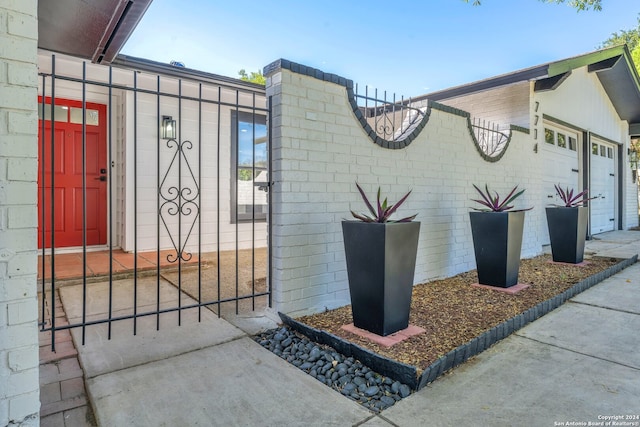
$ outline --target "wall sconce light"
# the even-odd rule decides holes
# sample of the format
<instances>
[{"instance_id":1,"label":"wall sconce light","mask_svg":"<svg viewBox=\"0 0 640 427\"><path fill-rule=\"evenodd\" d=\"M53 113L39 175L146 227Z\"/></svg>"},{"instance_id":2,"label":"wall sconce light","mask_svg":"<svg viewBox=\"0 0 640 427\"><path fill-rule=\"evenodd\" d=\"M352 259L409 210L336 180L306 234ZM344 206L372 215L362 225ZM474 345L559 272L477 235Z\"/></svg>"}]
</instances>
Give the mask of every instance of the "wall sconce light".
<instances>
[{"instance_id":1,"label":"wall sconce light","mask_svg":"<svg viewBox=\"0 0 640 427\"><path fill-rule=\"evenodd\" d=\"M176 138L176 121L172 119L172 116L162 116L161 129L161 135L162 139L166 139L168 140Z\"/></svg>"}]
</instances>

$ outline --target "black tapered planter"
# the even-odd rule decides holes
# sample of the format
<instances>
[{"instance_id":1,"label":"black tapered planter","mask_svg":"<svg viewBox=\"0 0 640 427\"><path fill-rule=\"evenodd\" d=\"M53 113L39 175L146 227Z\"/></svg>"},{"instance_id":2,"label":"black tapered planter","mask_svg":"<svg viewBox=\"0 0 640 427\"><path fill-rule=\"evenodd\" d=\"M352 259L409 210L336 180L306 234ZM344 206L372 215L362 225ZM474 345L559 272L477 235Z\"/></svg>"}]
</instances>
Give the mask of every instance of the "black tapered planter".
<instances>
[{"instance_id":1,"label":"black tapered planter","mask_svg":"<svg viewBox=\"0 0 640 427\"><path fill-rule=\"evenodd\" d=\"M546 207L546 213L553 261L557 262L572 263L577 264L583 262L588 219L588 211L586 207Z\"/></svg>"},{"instance_id":2,"label":"black tapered planter","mask_svg":"<svg viewBox=\"0 0 640 427\"><path fill-rule=\"evenodd\" d=\"M470 218L479 284L506 288L516 285L518 281L525 211L516 212L470 212Z\"/></svg>"},{"instance_id":3,"label":"black tapered planter","mask_svg":"<svg viewBox=\"0 0 640 427\"><path fill-rule=\"evenodd\" d=\"M384 336L391 334L408 327L409 316L420 226L420 222L388 223L368 223L357 221L343 221L342 224L353 319L356 327Z\"/></svg>"}]
</instances>

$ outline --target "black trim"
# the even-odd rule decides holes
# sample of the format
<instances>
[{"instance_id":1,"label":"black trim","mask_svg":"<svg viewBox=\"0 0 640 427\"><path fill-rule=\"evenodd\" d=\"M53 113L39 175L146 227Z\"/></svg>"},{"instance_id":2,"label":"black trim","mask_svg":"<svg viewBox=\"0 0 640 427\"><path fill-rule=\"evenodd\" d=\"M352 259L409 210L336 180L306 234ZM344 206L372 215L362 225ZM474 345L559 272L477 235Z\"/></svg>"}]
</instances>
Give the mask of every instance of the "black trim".
<instances>
[{"instance_id":1,"label":"black trim","mask_svg":"<svg viewBox=\"0 0 640 427\"><path fill-rule=\"evenodd\" d=\"M586 129L577 126L552 116L545 114L543 114L543 120L551 122L557 125L559 125L570 129L580 133L581 132L586 132Z\"/></svg>"},{"instance_id":2,"label":"black trim","mask_svg":"<svg viewBox=\"0 0 640 427\"><path fill-rule=\"evenodd\" d=\"M281 69L285 69L295 73L305 75L322 81L329 82L345 87L348 100L356 119L358 120L368 137L377 145L383 148L392 149L402 149L406 147L421 133L428 121L430 116L432 106L429 101L421 121L408 136L401 140L387 140L378 136L375 130L370 126L357 103L353 81L335 74L327 73L315 68L306 66L284 59L279 59L264 67L263 72L264 76L269 76ZM397 104L400 105L407 105L414 101L413 98Z\"/></svg>"},{"instance_id":3,"label":"black trim","mask_svg":"<svg viewBox=\"0 0 640 427\"><path fill-rule=\"evenodd\" d=\"M622 57L622 55L613 57L588 65L588 72L595 72L599 71L606 70L613 68L616 64Z\"/></svg>"},{"instance_id":4,"label":"black trim","mask_svg":"<svg viewBox=\"0 0 640 427\"><path fill-rule=\"evenodd\" d=\"M591 132L591 134L592 136L605 142L608 143L618 146L623 144L619 142L613 140L593 132Z\"/></svg>"},{"instance_id":5,"label":"black trim","mask_svg":"<svg viewBox=\"0 0 640 427\"><path fill-rule=\"evenodd\" d=\"M517 72L503 75L479 81L465 85L455 87L413 98L417 101L424 99L436 101L452 98L498 87L535 79L546 76L548 72L548 64L542 66L534 67Z\"/></svg>"},{"instance_id":6,"label":"black trim","mask_svg":"<svg viewBox=\"0 0 640 427\"><path fill-rule=\"evenodd\" d=\"M268 212L255 212L255 203L253 209L255 214L249 213L237 213L237 181L238 159L237 155L238 149L238 127L240 122L238 117L244 122L266 125L266 116L242 111L231 110L231 162L230 167L231 171L230 212L230 223L235 225L237 217L237 223L252 222L266 222ZM268 166L264 168L255 168L255 170L268 170ZM262 191L257 189L255 191Z\"/></svg>"},{"instance_id":7,"label":"black trim","mask_svg":"<svg viewBox=\"0 0 640 427\"><path fill-rule=\"evenodd\" d=\"M571 74L571 71L560 74L559 75L535 81L534 86L534 92L540 92L554 90L560 86Z\"/></svg>"},{"instance_id":8,"label":"black trim","mask_svg":"<svg viewBox=\"0 0 640 427\"><path fill-rule=\"evenodd\" d=\"M193 80L199 82L205 82L243 88L253 93L257 92L261 93L265 91L265 86L258 84L245 81L238 79L201 71L184 67L178 67L168 64L150 60L121 54L116 57L111 64L115 67L139 70L179 78L183 80Z\"/></svg>"},{"instance_id":9,"label":"black trim","mask_svg":"<svg viewBox=\"0 0 640 427\"><path fill-rule=\"evenodd\" d=\"M624 164L624 146L619 144L617 152L617 166L618 172L617 176L618 198L617 202L618 214L618 223L617 230L623 230L623 192Z\"/></svg>"},{"instance_id":10,"label":"black trim","mask_svg":"<svg viewBox=\"0 0 640 427\"><path fill-rule=\"evenodd\" d=\"M583 140L582 148L583 170L583 188L590 188L591 181L590 180L591 151L591 146L590 135L588 131L582 131L582 142ZM584 203L588 210L587 229L587 239L590 240L592 239L591 225L591 204L589 200Z\"/></svg>"}]
</instances>

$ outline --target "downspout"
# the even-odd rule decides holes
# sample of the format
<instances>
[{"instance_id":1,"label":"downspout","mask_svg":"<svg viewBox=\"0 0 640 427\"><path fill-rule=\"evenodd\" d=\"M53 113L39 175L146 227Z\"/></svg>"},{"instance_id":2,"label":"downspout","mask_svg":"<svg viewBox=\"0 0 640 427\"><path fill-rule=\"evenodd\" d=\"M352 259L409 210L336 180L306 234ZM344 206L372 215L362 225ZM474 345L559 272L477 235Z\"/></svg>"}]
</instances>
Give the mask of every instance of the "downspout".
<instances>
[{"instance_id":1,"label":"downspout","mask_svg":"<svg viewBox=\"0 0 640 427\"><path fill-rule=\"evenodd\" d=\"M582 164L583 178L583 186L591 190L591 133L588 131L584 131L582 135L583 145L582 143L583 166ZM592 240L591 225L591 202L587 200L588 218L587 222L588 224L587 229L587 233L586 240Z\"/></svg>"},{"instance_id":2,"label":"downspout","mask_svg":"<svg viewBox=\"0 0 640 427\"><path fill-rule=\"evenodd\" d=\"M623 193L624 163L624 144L618 144L617 157L617 185L618 189L617 193L618 223L617 229L622 231L623 227Z\"/></svg>"}]
</instances>

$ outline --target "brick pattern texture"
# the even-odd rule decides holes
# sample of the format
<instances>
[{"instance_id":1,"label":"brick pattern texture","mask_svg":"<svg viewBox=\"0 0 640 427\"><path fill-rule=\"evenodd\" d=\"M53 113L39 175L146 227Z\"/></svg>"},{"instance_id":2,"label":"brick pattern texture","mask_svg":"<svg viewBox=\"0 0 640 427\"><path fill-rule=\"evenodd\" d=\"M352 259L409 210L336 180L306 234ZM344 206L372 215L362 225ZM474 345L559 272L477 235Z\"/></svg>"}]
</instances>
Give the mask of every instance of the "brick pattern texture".
<instances>
[{"instance_id":1,"label":"brick pattern texture","mask_svg":"<svg viewBox=\"0 0 640 427\"><path fill-rule=\"evenodd\" d=\"M37 130L37 0L5 1L0 4L0 385L0 425L35 426L39 424L39 387L37 319L36 268L37 263L36 242L37 216L36 212Z\"/></svg>"},{"instance_id":2,"label":"brick pattern texture","mask_svg":"<svg viewBox=\"0 0 640 427\"><path fill-rule=\"evenodd\" d=\"M522 208L538 205L542 198L540 185L542 170L541 157L534 154L534 139L528 133L514 131L508 150L499 162L489 163L480 157L469 132L467 118L457 113L434 109L423 131L404 149L390 151L372 143L355 117L344 86L281 68L267 78L267 94L273 97L271 118L274 190L272 234L273 246L274 303L279 311L296 315L334 308L350 303L341 227L341 221L350 217L349 210L362 211L366 209L355 187L356 180L372 197L380 186L384 195L394 202L410 189L414 191L397 216L419 213L416 220L422 222L414 283L453 275L476 268L468 214L476 196L472 184L485 185L503 194L516 185L527 190L515 205ZM538 208L526 213L522 257L532 257L541 253L540 228L544 222L543 209Z\"/></svg>"}]
</instances>

